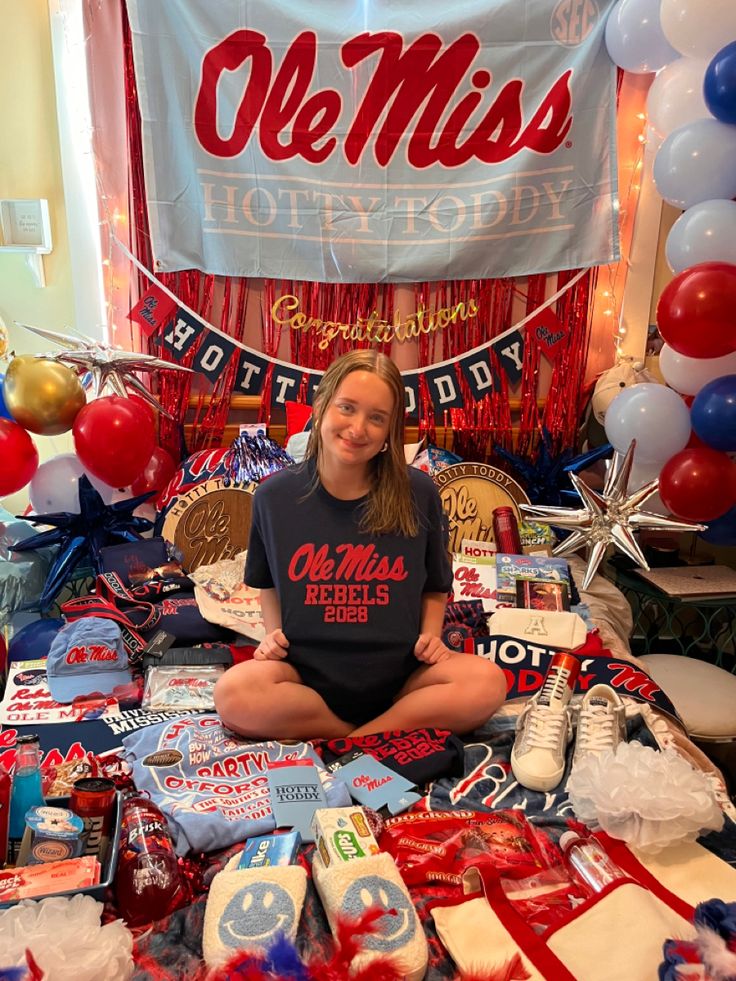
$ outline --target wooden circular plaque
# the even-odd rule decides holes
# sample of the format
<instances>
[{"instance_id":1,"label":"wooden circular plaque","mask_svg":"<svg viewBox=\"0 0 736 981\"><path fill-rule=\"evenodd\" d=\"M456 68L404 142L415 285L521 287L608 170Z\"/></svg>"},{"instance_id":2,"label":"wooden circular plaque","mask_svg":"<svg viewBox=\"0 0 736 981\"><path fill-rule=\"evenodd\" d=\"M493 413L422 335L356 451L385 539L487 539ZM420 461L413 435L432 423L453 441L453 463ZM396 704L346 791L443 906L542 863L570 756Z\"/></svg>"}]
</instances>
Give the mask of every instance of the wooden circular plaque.
<instances>
[{"instance_id":1,"label":"wooden circular plaque","mask_svg":"<svg viewBox=\"0 0 736 981\"><path fill-rule=\"evenodd\" d=\"M161 534L183 555L182 564L187 571L193 571L200 566L233 557L247 548L251 521L252 501L256 485L252 483L244 486L226 486L223 478L216 478L202 483L178 496L165 517Z\"/></svg>"},{"instance_id":2,"label":"wooden circular plaque","mask_svg":"<svg viewBox=\"0 0 736 981\"><path fill-rule=\"evenodd\" d=\"M449 552L460 553L463 539L478 541L493 541L492 515L495 507L512 506L518 521L522 521L518 504L530 504L529 499L522 487L504 471L483 463L463 463L449 466L432 477L439 490L443 506L449 520Z\"/></svg>"}]
</instances>

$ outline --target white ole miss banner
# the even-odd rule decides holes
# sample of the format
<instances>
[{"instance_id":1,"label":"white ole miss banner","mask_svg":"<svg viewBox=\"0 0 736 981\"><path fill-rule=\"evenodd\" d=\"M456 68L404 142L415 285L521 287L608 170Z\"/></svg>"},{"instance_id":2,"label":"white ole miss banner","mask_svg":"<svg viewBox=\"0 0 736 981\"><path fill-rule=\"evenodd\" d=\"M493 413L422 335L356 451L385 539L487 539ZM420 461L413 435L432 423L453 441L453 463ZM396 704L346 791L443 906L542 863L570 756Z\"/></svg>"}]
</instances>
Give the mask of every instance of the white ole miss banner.
<instances>
[{"instance_id":1,"label":"white ole miss banner","mask_svg":"<svg viewBox=\"0 0 736 981\"><path fill-rule=\"evenodd\" d=\"M157 272L196 268L218 275L278 277L327 282L392 282L513 276L608 263L619 257L616 223L615 71L604 46L604 24L613 0L453 0L443 3L387 0L128 0L142 121L145 179Z\"/></svg>"}]
</instances>

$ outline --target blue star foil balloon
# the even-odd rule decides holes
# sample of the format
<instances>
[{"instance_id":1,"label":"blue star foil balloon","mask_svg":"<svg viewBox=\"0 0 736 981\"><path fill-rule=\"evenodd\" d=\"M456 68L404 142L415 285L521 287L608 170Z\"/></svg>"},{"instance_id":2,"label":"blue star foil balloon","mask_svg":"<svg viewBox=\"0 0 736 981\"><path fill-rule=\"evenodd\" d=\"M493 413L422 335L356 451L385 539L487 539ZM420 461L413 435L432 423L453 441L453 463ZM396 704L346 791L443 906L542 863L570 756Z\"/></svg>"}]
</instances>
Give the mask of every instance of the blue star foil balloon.
<instances>
[{"instance_id":1,"label":"blue star foil balloon","mask_svg":"<svg viewBox=\"0 0 736 981\"><path fill-rule=\"evenodd\" d=\"M536 458L533 464L529 459L507 451L499 446L494 446L494 452L513 467L522 479L529 498L532 504L546 504L557 506L569 504L574 507L579 501L578 495L570 483L569 474L579 472L612 452L612 446L608 443L577 457L569 447L556 456L552 451L552 438L548 430L543 427Z\"/></svg>"},{"instance_id":2,"label":"blue star foil balloon","mask_svg":"<svg viewBox=\"0 0 736 981\"><path fill-rule=\"evenodd\" d=\"M51 529L32 536L14 546L14 550L20 552L58 545L59 551L49 570L38 604L42 613L49 608L63 587L71 579L74 569L86 559L97 575L101 570L100 550L105 546L139 540L143 532L152 528L153 524L150 520L132 515L137 508L157 492L149 492L108 506L86 476L79 477L80 514L64 512L25 516L24 520L39 525L51 525Z\"/></svg>"}]
</instances>

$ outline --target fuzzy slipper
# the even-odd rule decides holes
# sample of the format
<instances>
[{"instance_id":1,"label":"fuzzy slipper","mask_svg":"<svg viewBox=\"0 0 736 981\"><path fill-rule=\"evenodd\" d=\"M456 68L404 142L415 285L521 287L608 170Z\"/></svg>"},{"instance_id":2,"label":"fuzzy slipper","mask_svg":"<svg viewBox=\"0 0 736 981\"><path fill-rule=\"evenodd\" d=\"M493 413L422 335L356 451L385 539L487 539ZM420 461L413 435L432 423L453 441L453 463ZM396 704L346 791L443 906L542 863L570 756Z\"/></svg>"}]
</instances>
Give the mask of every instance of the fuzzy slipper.
<instances>
[{"instance_id":1,"label":"fuzzy slipper","mask_svg":"<svg viewBox=\"0 0 736 981\"><path fill-rule=\"evenodd\" d=\"M281 933L293 942L296 935L306 893L307 877L304 869L297 865L237 869L240 856L238 852L212 880L205 910L203 929L203 956L209 967L219 966L239 951L251 951L255 953L266 951Z\"/></svg>"},{"instance_id":2,"label":"fuzzy slipper","mask_svg":"<svg viewBox=\"0 0 736 981\"><path fill-rule=\"evenodd\" d=\"M390 958L408 981L421 981L425 974L428 962L428 949L424 932L406 886L392 857L385 853L338 863L326 868L315 852L312 868L313 879L325 910L334 936L338 917L358 919L370 908L381 907L387 911L376 923L377 931L361 940L361 951L352 963L357 970L376 958Z\"/></svg>"}]
</instances>

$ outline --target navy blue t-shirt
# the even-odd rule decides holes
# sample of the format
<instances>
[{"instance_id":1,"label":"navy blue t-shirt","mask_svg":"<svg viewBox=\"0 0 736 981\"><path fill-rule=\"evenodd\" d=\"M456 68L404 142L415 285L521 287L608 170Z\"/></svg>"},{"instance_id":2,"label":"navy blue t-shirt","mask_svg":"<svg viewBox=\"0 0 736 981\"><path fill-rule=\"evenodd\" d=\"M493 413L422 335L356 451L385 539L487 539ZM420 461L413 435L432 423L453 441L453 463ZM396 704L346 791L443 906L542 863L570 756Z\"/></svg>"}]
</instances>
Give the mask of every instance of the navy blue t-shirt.
<instances>
[{"instance_id":1,"label":"navy blue t-shirt","mask_svg":"<svg viewBox=\"0 0 736 981\"><path fill-rule=\"evenodd\" d=\"M418 534L412 538L399 535L369 535L358 530L365 498L345 502L330 495L321 484L313 485L313 464L291 466L267 479L255 492L245 578L247 585L262 589L275 588L280 600L283 631L289 642L287 661L297 669L304 683L316 689L340 718L360 724L385 711L410 674L421 665L412 652L420 631L422 594L450 592L453 577L447 551L446 526L438 493L430 477L415 468L408 469L419 525Z\"/></svg>"}]
</instances>

